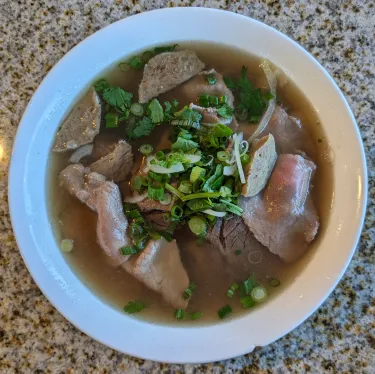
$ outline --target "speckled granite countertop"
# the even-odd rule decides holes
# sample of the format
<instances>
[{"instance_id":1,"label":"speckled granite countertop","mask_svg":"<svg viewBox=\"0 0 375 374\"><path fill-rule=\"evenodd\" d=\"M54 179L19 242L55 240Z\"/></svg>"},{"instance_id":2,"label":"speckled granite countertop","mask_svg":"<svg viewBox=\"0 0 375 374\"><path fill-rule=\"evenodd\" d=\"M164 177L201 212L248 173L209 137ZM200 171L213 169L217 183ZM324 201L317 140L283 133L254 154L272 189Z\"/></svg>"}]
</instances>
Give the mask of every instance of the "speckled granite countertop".
<instances>
[{"instance_id":1,"label":"speckled granite countertop","mask_svg":"<svg viewBox=\"0 0 375 374\"><path fill-rule=\"evenodd\" d=\"M0 156L0 373L63 373L115 373L119 372L170 373L244 372L253 373L375 373L375 97L375 2L367 0L302 1L232 1L181 1L65 0L28 0L12 1L0 0L0 142L2 147ZM32 280L19 254L11 228L7 202L7 171L12 143L21 116L32 94L51 67L77 43L100 28L129 15L156 8L181 5L204 6L226 9L250 16L276 28L300 43L320 61L333 77L346 95L358 121L366 149L369 168L369 208L359 247L349 268L339 285L322 307L300 327L270 346L258 348L251 354L223 362L205 365L165 365L132 358L114 351L94 341L67 322L49 303Z\"/></svg>"}]
</instances>

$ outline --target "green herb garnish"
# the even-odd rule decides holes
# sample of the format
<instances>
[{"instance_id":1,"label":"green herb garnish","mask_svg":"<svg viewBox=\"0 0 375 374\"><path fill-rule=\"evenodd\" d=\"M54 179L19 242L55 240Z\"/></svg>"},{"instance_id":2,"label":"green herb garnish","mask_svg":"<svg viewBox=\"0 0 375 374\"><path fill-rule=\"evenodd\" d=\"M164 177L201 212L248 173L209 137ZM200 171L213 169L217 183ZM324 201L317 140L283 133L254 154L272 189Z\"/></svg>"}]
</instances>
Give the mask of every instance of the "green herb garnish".
<instances>
[{"instance_id":1,"label":"green herb garnish","mask_svg":"<svg viewBox=\"0 0 375 374\"><path fill-rule=\"evenodd\" d=\"M146 305L141 301L130 301L123 309L126 313L130 314L134 314L140 312L146 308Z\"/></svg>"},{"instance_id":2,"label":"green herb garnish","mask_svg":"<svg viewBox=\"0 0 375 374\"><path fill-rule=\"evenodd\" d=\"M190 298L195 290L196 290L197 286L193 283L190 283L189 287L185 290L183 294L183 298L186 300L190 299Z\"/></svg>"},{"instance_id":3,"label":"green herb garnish","mask_svg":"<svg viewBox=\"0 0 375 374\"><path fill-rule=\"evenodd\" d=\"M178 320L183 320L185 316L185 311L182 309L177 309L175 312L175 318Z\"/></svg>"},{"instance_id":4,"label":"green herb garnish","mask_svg":"<svg viewBox=\"0 0 375 374\"><path fill-rule=\"evenodd\" d=\"M223 319L230 315L232 312L232 308L227 304L218 311L218 315L220 319Z\"/></svg>"}]
</instances>

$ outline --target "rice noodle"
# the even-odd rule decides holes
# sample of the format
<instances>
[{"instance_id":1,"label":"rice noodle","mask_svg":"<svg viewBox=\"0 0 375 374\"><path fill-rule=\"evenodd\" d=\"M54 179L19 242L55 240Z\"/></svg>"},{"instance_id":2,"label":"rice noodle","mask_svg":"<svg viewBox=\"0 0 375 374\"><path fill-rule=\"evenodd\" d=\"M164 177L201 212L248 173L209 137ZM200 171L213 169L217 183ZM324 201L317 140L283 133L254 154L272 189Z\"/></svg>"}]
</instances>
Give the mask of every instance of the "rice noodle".
<instances>
[{"instance_id":1,"label":"rice noodle","mask_svg":"<svg viewBox=\"0 0 375 374\"><path fill-rule=\"evenodd\" d=\"M248 138L248 143L252 143L257 136L264 131L268 124L271 118L276 106L276 87L277 81L276 77L269 64L269 60L263 59L261 65L262 68L266 76L269 85L270 91L273 97L268 103L267 109L254 133Z\"/></svg>"}]
</instances>

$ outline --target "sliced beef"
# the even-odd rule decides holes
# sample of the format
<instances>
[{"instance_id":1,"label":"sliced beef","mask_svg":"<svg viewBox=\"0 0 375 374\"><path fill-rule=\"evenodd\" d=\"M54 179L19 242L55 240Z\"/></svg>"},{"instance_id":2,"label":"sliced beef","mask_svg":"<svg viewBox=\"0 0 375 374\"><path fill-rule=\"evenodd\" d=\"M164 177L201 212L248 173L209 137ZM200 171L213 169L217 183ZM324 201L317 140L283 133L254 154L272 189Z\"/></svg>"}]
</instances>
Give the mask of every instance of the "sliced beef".
<instances>
[{"instance_id":1,"label":"sliced beef","mask_svg":"<svg viewBox=\"0 0 375 374\"><path fill-rule=\"evenodd\" d=\"M164 215L165 213L158 211L151 211L147 213L144 213L145 218L150 222L157 231L164 231L169 227L170 223L164 219Z\"/></svg>"},{"instance_id":2,"label":"sliced beef","mask_svg":"<svg viewBox=\"0 0 375 374\"><path fill-rule=\"evenodd\" d=\"M119 182L125 180L127 176L131 171L133 167L133 156L132 149L131 145L124 140L120 140L115 146L113 151L105 156L96 161L90 165L90 169L95 172L99 173L103 175L107 178L116 182Z\"/></svg>"},{"instance_id":3,"label":"sliced beef","mask_svg":"<svg viewBox=\"0 0 375 374\"><path fill-rule=\"evenodd\" d=\"M53 150L57 152L62 152L75 149L82 145L91 143L99 132L101 119L101 109L100 100L97 94L93 88L91 88L85 95L75 106L63 123L60 130L57 133Z\"/></svg>"},{"instance_id":4,"label":"sliced beef","mask_svg":"<svg viewBox=\"0 0 375 374\"><path fill-rule=\"evenodd\" d=\"M95 137L93 149L92 154L93 161L96 161L106 156L114 151L116 146L120 139L116 134L108 133L102 133L100 134L99 134Z\"/></svg>"},{"instance_id":5,"label":"sliced beef","mask_svg":"<svg viewBox=\"0 0 375 374\"><path fill-rule=\"evenodd\" d=\"M276 106L275 110L265 130L260 135L260 137L271 133L275 137L276 150L278 154L292 154L299 153L302 149L309 155L314 148L311 139L308 134L306 129L297 118L288 115L286 111L279 106Z\"/></svg>"},{"instance_id":6,"label":"sliced beef","mask_svg":"<svg viewBox=\"0 0 375 374\"><path fill-rule=\"evenodd\" d=\"M147 198L137 203L138 206L142 212L148 212L156 210L157 211L166 212L170 211L170 210L173 205L173 203L166 205L161 204L160 201L153 200L148 198Z\"/></svg>"},{"instance_id":7,"label":"sliced beef","mask_svg":"<svg viewBox=\"0 0 375 374\"><path fill-rule=\"evenodd\" d=\"M161 294L165 300L177 309L186 309L188 301L183 298L183 294L185 290L189 285L189 279L185 269L181 261L179 250L175 241L169 243L164 239L150 241L146 248L138 255L132 257L122 265L124 269L151 289Z\"/></svg>"},{"instance_id":8,"label":"sliced beef","mask_svg":"<svg viewBox=\"0 0 375 374\"><path fill-rule=\"evenodd\" d=\"M253 197L240 199L240 206L244 209L243 218L245 222L257 239L273 253L279 256L286 262L294 261L304 253L308 245L316 236L319 225L319 219L309 193L311 177L316 167L314 163L298 155L285 154L279 156L266 189L261 193Z\"/></svg>"},{"instance_id":9,"label":"sliced beef","mask_svg":"<svg viewBox=\"0 0 375 374\"><path fill-rule=\"evenodd\" d=\"M128 222L123 212L122 200L118 186L111 181L107 181L105 177L95 172L90 172L89 168L85 168L80 164L74 164L69 166L60 173L60 180L63 187L98 214L97 227L97 236L98 242L107 255L110 256L114 264L119 264L125 261L128 257L120 254L120 248L131 244L126 232L128 226Z\"/></svg>"},{"instance_id":10,"label":"sliced beef","mask_svg":"<svg viewBox=\"0 0 375 374\"><path fill-rule=\"evenodd\" d=\"M144 69L142 80L139 87L139 102L144 103L178 86L203 70L204 64L193 51L185 50L184 51L170 52L166 52L158 55L150 59Z\"/></svg>"}]
</instances>

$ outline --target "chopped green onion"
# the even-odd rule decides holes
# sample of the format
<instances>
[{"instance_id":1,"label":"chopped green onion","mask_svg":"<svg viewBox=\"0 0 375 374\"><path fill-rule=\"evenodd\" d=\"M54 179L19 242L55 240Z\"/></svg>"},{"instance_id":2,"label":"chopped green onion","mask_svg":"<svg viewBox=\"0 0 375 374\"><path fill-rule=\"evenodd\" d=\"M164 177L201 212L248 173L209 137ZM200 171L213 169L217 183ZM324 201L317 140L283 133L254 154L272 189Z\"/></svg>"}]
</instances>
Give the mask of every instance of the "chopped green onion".
<instances>
[{"instance_id":1,"label":"chopped green onion","mask_svg":"<svg viewBox=\"0 0 375 374\"><path fill-rule=\"evenodd\" d=\"M195 320L199 319L202 315L202 312L194 312L190 313L190 318L191 320Z\"/></svg>"},{"instance_id":2,"label":"chopped green onion","mask_svg":"<svg viewBox=\"0 0 375 374\"><path fill-rule=\"evenodd\" d=\"M202 177L200 177L194 181L193 186L193 192L196 193L201 190L205 182L205 179Z\"/></svg>"},{"instance_id":3,"label":"chopped green onion","mask_svg":"<svg viewBox=\"0 0 375 374\"><path fill-rule=\"evenodd\" d=\"M140 146L139 150L142 154L147 156L148 155L152 153L153 152L153 148L151 144L144 144Z\"/></svg>"},{"instance_id":4,"label":"chopped green onion","mask_svg":"<svg viewBox=\"0 0 375 374\"><path fill-rule=\"evenodd\" d=\"M250 116L249 121L249 122L253 123L257 123L261 120L261 116Z\"/></svg>"},{"instance_id":5,"label":"chopped green onion","mask_svg":"<svg viewBox=\"0 0 375 374\"><path fill-rule=\"evenodd\" d=\"M126 72L130 70L131 67L130 64L126 63L127 62L123 62L119 64L119 67L122 72Z\"/></svg>"},{"instance_id":6,"label":"chopped green onion","mask_svg":"<svg viewBox=\"0 0 375 374\"><path fill-rule=\"evenodd\" d=\"M139 56L133 56L129 62L130 66L137 70L142 70L145 64Z\"/></svg>"},{"instance_id":7,"label":"chopped green onion","mask_svg":"<svg viewBox=\"0 0 375 374\"><path fill-rule=\"evenodd\" d=\"M106 128L117 128L118 126L118 121L119 119L118 114L109 112L111 113L107 113L105 117L105 124Z\"/></svg>"},{"instance_id":8,"label":"chopped green onion","mask_svg":"<svg viewBox=\"0 0 375 374\"><path fill-rule=\"evenodd\" d=\"M254 276L253 275L248 278L248 279L243 282L243 288L244 294L248 296L251 292L258 284L256 281Z\"/></svg>"},{"instance_id":9,"label":"chopped green onion","mask_svg":"<svg viewBox=\"0 0 375 374\"><path fill-rule=\"evenodd\" d=\"M219 103L219 100L217 96L211 96L210 94L209 99L210 106L217 107Z\"/></svg>"},{"instance_id":10,"label":"chopped green onion","mask_svg":"<svg viewBox=\"0 0 375 374\"><path fill-rule=\"evenodd\" d=\"M145 64L146 63L153 57L154 57L154 53L150 51L145 51L142 55L142 60Z\"/></svg>"},{"instance_id":11,"label":"chopped green onion","mask_svg":"<svg viewBox=\"0 0 375 374\"><path fill-rule=\"evenodd\" d=\"M127 313L130 314L132 314L140 312L146 308L146 305L141 301L130 301L124 308L123 310Z\"/></svg>"},{"instance_id":12,"label":"chopped green onion","mask_svg":"<svg viewBox=\"0 0 375 374\"><path fill-rule=\"evenodd\" d=\"M141 104L137 103L133 103L130 108L130 112L136 116L140 117L143 116L144 112L143 106Z\"/></svg>"},{"instance_id":13,"label":"chopped green onion","mask_svg":"<svg viewBox=\"0 0 375 374\"><path fill-rule=\"evenodd\" d=\"M142 237L138 239L137 239L136 243L136 247L138 250L142 250L145 249L149 240L149 236L147 235L146 235Z\"/></svg>"},{"instance_id":14,"label":"chopped green onion","mask_svg":"<svg viewBox=\"0 0 375 374\"><path fill-rule=\"evenodd\" d=\"M219 99L219 104L226 104L228 100L228 97L224 95L222 96L220 96Z\"/></svg>"},{"instance_id":15,"label":"chopped green onion","mask_svg":"<svg viewBox=\"0 0 375 374\"><path fill-rule=\"evenodd\" d=\"M231 189L230 189L226 186L225 185L220 187L220 192L222 197L227 197L231 196Z\"/></svg>"},{"instance_id":16,"label":"chopped green onion","mask_svg":"<svg viewBox=\"0 0 375 374\"><path fill-rule=\"evenodd\" d=\"M260 286L256 286L258 287L253 288L251 292L251 296L254 301L258 303L263 302L267 297L267 292L265 288Z\"/></svg>"},{"instance_id":17,"label":"chopped green onion","mask_svg":"<svg viewBox=\"0 0 375 374\"><path fill-rule=\"evenodd\" d=\"M155 153L155 156L158 161L162 161L165 160L166 157L163 151L159 151Z\"/></svg>"},{"instance_id":18,"label":"chopped green onion","mask_svg":"<svg viewBox=\"0 0 375 374\"><path fill-rule=\"evenodd\" d=\"M227 304L218 311L218 315L220 319L224 319L225 318L230 314L232 313L232 308Z\"/></svg>"},{"instance_id":19,"label":"chopped green onion","mask_svg":"<svg viewBox=\"0 0 375 374\"><path fill-rule=\"evenodd\" d=\"M195 212L202 211L209 209L211 209L213 204L208 201L208 199L192 199L194 200L189 200L187 203L187 205L191 210Z\"/></svg>"},{"instance_id":20,"label":"chopped green onion","mask_svg":"<svg viewBox=\"0 0 375 374\"><path fill-rule=\"evenodd\" d=\"M198 166L194 166L191 171L190 176L190 182L194 183L198 178L206 176L205 175L206 171L205 169Z\"/></svg>"},{"instance_id":21,"label":"chopped green onion","mask_svg":"<svg viewBox=\"0 0 375 374\"><path fill-rule=\"evenodd\" d=\"M280 285L280 281L279 280L275 278L271 278L269 281L270 286L276 288Z\"/></svg>"},{"instance_id":22,"label":"chopped green onion","mask_svg":"<svg viewBox=\"0 0 375 374\"><path fill-rule=\"evenodd\" d=\"M142 236L144 234L144 230L142 226L141 225L137 223L133 223L131 226L131 235L134 239L135 238Z\"/></svg>"},{"instance_id":23,"label":"chopped green onion","mask_svg":"<svg viewBox=\"0 0 375 374\"><path fill-rule=\"evenodd\" d=\"M63 239L60 246L62 251L66 253L71 252L74 246L74 244L73 240L69 239Z\"/></svg>"},{"instance_id":24,"label":"chopped green onion","mask_svg":"<svg viewBox=\"0 0 375 374\"><path fill-rule=\"evenodd\" d=\"M240 301L242 305L245 309L248 309L254 306L255 305L255 301L253 300L251 296L245 296L240 299Z\"/></svg>"},{"instance_id":25,"label":"chopped green onion","mask_svg":"<svg viewBox=\"0 0 375 374\"><path fill-rule=\"evenodd\" d=\"M175 312L175 316L177 320L183 320L185 315L185 311L182 309L177 309Z\"/></svg>"},{"instance_id":26,"label":"chopped green onion","mask_svg":"<svg viewBox=\"0 0 375 374\"><path fill-rule=\"evenodd\" d=\"M198 96L197 100L199 105L202 107L209 107L209 97L210 99L209 95L205 94L203 95Z\"/></svg>"},{"instance_id":27,"label":"chopped green onion","mask_svg":"<svg viewBox=\"0 0 375 374\"><path fill-rule=\"evenodd\" d=\"M136 175L132 180L131 184L131 188L136 191L140 191L142 188L142 187L147 185L146 182L146 177L144 176Z\"/></svg>"},{"instance_id":28,"label":"chopped green onion","mask_svg":"<svg viewBox=\"0 0 375 374\"><path fill-rule=\"evenodd\" d=\"M128 212L128 217L132 219L139 217L141 217L141 214L138 209L132 209L132 210Z\"/></svg>"},{"instance_id":29,"label":"chopped green onion","mask_svg":"<svg viewBox=\"0 0 375 374\"><path fill-rule=\"evenodd\" d=\"M183 193L187 194L191 194L192 192L192 183L188 181L182 181L177 189Z\"/></svg>"},{"instance_id":30,"label":"chopped green onion","mask_svg":"<svg viewBox=\"0 0 375 374\"><path fill-rule=\"evenodd\" d=\"M131 255L136 254L138 253L138 249L134 246L124 246L126 247L121 247L120 250L123 255Z\"/></svg>"},{"instance_id":31,"label":"chopped green onion","mask_svg":"<svg viewBox=\"0 0 375 374\"><path fill-rule=\"evenodd\" d=\"M165 185L165 189L166 189L170 192L177 196L181 199L182 199L186 196L184 194L177 189L170 185L171 184L166 183Z\"/></svg>"},{"instance_id":32,"label":"chopped green onion","mask_svg":"<svg viewBox=\"0 0 375 374\"><path fill-rule=\"evenodd\" d=\"M240 216L242 215L243 209L240 207L224 199L220 199L220 202L225 203L223 204L227 205L227 211Z\"/></svg>"},{"instance_id":33,"label":"chopped green onion","mask_svg":"<svg viewBox=\"0 0 375 374\"><path fill-rule=\"evenodd\" d=\"M174 206L173 206L171 210L171 214L172 218L179 220L181 218L182 218L184 212L182 208L180 206L176 205Z\"/></svg>"},{"instance_id":34,"label":"chopped green onion","mask_svg":"<svg viewBox=\"0 0 375 374\"><path fill-rule=\"evenodd\" d=\"M206 233L207 228L207 224L204 218L198 216L194 216L189 220L188 224L191 231L196 235L202 235Z\"/></svg>"},{"instance_id":35,"label":"chopped green onion","mask_svg":"<svg viewBox=\"0 0 375 374\"><path fill-rule=\"evenodd\" d=\"M152 183L151 184L149 180L148 191L148 197L153 200L157 200L160 201L164 199L164 187L160 186L159 183L154 187Z\"/></svg>"},{"instance_id":36,"label":"chopped green onion","mask_svg":"<svg viewBox=\"0 0 375 374\"><path fill-rule=\"evenodd\" d=\"M234 294L239 287L238 284L234 283L227 292L227 296L231 298L235 295Z\"/></svg>"},{"instance_id":37,"label":"chopped green onion","mask_svg":"<svg viewBox=\"0 0 375 374\"><path fill-rule=\"evenodd\" d=\"M242 250L239 249L235 251L235 255L237 256L242 254Z\"/></svg>"},{"instance_id":38,"label":"chopped green onion","mask_svg":"<svg viewBox=\"0 0 375 374\"><path fill-rule=\"evenodd\" d=\"M210 85L214 85L216 82L217 81L215 76L212 74L207 74L205 78L207 83Z\"/></svg>"},{"instance_id":39,"label":"chopped green onion","mask_svg":"<svg viewBox=\"0 0 375 374\"><path fill-rule=\"evenodd\" d=\"M245 108L236 108L235 111L235 115L237 119L241 121L245 121L248 117L248 110Z\"/></svg>"},{"instance_id":40,"label":"chopped green onion","mask_svg":"<svg viewBox=\"0 0 375 374\"><path fill-rule=\"evenodd\" d=\"M220 192L204 192L202 193L197 193L189 195L186 195L182 197L181 198L182 201L186 201L199 198L216 198L220 196L221 195Z\"/></svg>"},{"instance_id":41,"label":"chopped green onion","mask_svg":"<svg viewBox=\"0 0 375 374\"><path fill-rule=\"evenodd\" d=\"M139 217L138 217L134 219L134 223L139 224L144 223L145 221L143 217L141 216Z\"/></svg>"},{"instance_id":42,"label":"chopped green onion","mask_svg":"<svg viewBox=\"0 0 375 374\"><path fill-rule=\"evenodd\" d=\"M246 153L245 153L241 156L240 157L240 158L242 165L246 165L246 164L250 163L250 156Z\"/></svg>"},{"instance_id":43,"label":"chopped green onion","mask_svg":"<svg viewBox=\"0 0 375 374\"><path fill-rule=\"evenodd\" d=\"M186 300L190 299L190 298L195 290L196 290L197 286L193 283L190 283L189 287L185 290L183 294L183 298Z\"/></svg>"},{"instance_id":44,"label":"chopped green onion","mask_svg":"<svg viewBox=\"0 0 375 374\"><path fill-rule=\"evenodd\" d=\"M230 155L229 152L225 151L219 151L217 154L217 159L218 157L219 161L226 161L230 159Z\"/></svg>"}]
</instances>

